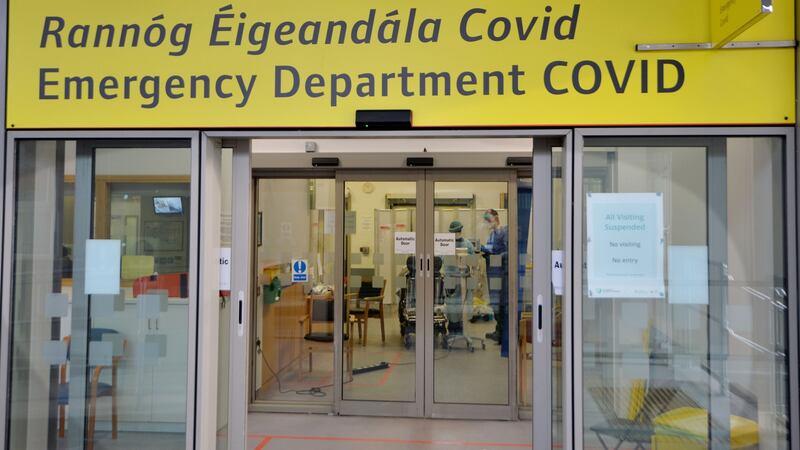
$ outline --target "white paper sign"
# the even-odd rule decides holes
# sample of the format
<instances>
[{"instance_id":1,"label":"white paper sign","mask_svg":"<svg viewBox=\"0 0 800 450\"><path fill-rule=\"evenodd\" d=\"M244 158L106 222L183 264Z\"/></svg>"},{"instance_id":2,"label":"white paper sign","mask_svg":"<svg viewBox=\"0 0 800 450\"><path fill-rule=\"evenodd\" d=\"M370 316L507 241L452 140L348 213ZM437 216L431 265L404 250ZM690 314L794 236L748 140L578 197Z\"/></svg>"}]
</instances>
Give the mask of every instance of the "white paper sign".
<instances>
[{"instance_id":1,"label":"white paper sign","mask_svg":"<svg viewBox=\"0 0 800 450\"><path fill-rule=\"evenodd\" d=\"M86 241L86 249L85 294L118 294L120 290L121 262L121 240L99 240L95 239Z\"/></svg>"},{"instance_id":2,"label":"white paper sign","mask_svg":"<svg viewBox=\"0 0 800 450\"><path fill-rule=\"evenodd\" d=\"M586 200L588 294L590 298L665 298L664 273L664 246L663 195L659 193L589 193Z\"/></svg>"},{"instance_id":3,"label":"white paper sign","mask_svg":"<svg viewBox=\"0 0 800 450\"><path fill-rule=\"evenodd\" d=\"M564 260L564 250L553 250L551 257L551 277L553 289L555 295L564 295L564 272L563 268Z\"/></svg>"},{"instance_id":4,"label":"white paper sign","mask_svg":"<svg viewBox=\"0 0 800 450\"><path fill-rule=\"evenodd\" d=\"M355 211L346 211L344 218L344 228L345 234L356 234L357 216Z\"/></svg>"},{"instance_id":5,"label":"white paper sign","mask_svg":"<svg viewBox=\"0 0 800 450\"><path fill-rule=\"evenodd\" d=\"M434 238L434 254L437 256L451 256L456 255L456 233L435 233Z\"/></svg>"},{"instance_id":6,"label":"white paper sign","mask_svg":"<svg viewBox=\"0 0 800 450\"><path fill-rule=\"evenodd\" d=\"M395 232L395 254L403 254L407 255L416 253L416 232Z\"/></svg>"},{"instance_id":7,"label":"white paper sign","mask_svg":"<svg viewBox=\"0 0 800 450\"><path fill-rule=\"evenodd\" d=\"M335 230L335 210L324 210L323 213L324 217L324 221L323 232L327 235L334 234Z\"/></svg>"},{"instance_id":8,"label":"white paper sign","mask_svg":"<svg viewBox=\"0 0 800 450\"><path fill-rule=\"evenodd\" d=\"M705 305L709 304L708 255L708 248L704 246L668 246L668 303L673 304L694 304Z\"/></svg>"},{"instance_id":9,"label":"white paper sign","mask_svg":"<svg viewBox=\"0 0 800 450\"><path fill-rule=\"evenodd\" d=\"M219 291L230 291L231 287L231 248L220 248L219 259Z\"/></svg>"}]
</instances>

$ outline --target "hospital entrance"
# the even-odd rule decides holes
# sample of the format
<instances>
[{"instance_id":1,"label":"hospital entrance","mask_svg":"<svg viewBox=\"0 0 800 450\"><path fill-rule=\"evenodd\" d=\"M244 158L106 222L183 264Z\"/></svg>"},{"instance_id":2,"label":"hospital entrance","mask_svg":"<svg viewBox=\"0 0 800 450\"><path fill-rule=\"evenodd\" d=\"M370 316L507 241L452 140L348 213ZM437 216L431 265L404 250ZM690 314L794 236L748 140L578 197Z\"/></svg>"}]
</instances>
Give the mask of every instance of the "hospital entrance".
<instances>
[{"instance_id":1,"label":"hospital entrance","mask_svg":"<svg viewBox=\"0 0 800 450\"><path fill-rule=\"evenodd\" d=\"M535 402L533 391L533 323L537 306L533 296L534 235L537 222L532 221L535 193L532 151L535 146L544 157L542 207L548 207L541 236L546 236L544 269L549 269L553 230L560 230L550 212L553 195L561 195L560 167L562 152L557 140L514 137L487 139L448 138L342 139L255 139L251 140L252 212L249 373L250 425L248 432L257 434L258 413L313 413L343 415L485 420L517 423L515 442L531 443L530 420ZM552 408L547 397L547 414L560 414L560 408ZM552 368L560 380L560 365ZM548 317L548 330L556 331Z\"/></svg>"}]
</instances>

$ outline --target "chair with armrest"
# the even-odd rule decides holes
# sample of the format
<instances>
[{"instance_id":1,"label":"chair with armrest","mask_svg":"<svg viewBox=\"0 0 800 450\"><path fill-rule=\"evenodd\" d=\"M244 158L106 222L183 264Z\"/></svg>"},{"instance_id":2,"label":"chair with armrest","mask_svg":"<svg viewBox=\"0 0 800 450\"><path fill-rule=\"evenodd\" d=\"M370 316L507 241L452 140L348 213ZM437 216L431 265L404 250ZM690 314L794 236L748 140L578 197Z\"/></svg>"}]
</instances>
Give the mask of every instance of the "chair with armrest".
<instances>
[{"instance_id":1,"label":"chair with armrest","mask_svg":"<svg viewBox=\"0 0 800 450\"><path fill-rule=\"evenodd\" d=\"M88 387L89 404L87 412L87 450L93 450L96 419L97 398L110 397L112 405L112 439L118 439L118 415L117 410L118 406L117 393L118 367L127 349L127 341L122 339L122 354L113 357L111 366L98 365L91 368L91 376ZM65 434L66 407L69 401L68 361L60 366L59 371L58 402L59 437L63 438ZM94 328L89 331L89 342L102 341L104 334L119 334L115 329ZM111 369L111 384L100 381L103 370ZM71 342L71 336L65 336L64 340L69 350Z\"/></svg>"},{"instance_id":2,"label":"chair with armrest","mask_svg":"<svg viewBox=\"0 0 800 450\"><path fill-rule=\"evenodd\" d=\"M385 342L385 322L384 305L383 303L386 280L383 280L382 284L375 288L372 283L364 283L359 289L357 293L346 294L345 299L347 303L353 303L349 310L350 314L358 328L361 345L366 346L368 334L368 319L380 319L381 334L382 342Z\"/></svg>"},{"instance_id":3,"label":"chair with armrest","mask_svg":"<svg viewBox=\"0 0 800 450\"><path fill-rule=\"evenodd\" d=\"M309 366L308 372L313 372L313 353L334 353L334 298L332 294L324 295L307 295L307 314L300 318L299 322L303 333L303 348L304 354L300 358L300 373L303 374L303 361L307 355ZM348 304L345 300L343 317L350 327L343 327L343 347L345 355L345 366L348 376L348 381L352 379L353 361L352 323L349 319Z\"/></svg>"},{"instance_id":4,"label":"chair with armrest","mask_svg":"<svg viewBox=\"0 0 800 450\"><path fill-rule=\"evenodd\" d=\"M655 433L655 419L665 413L676 409L687 408L696 408L699 404L684 391L680 385L670 385L655 387L649 387L645 379L637 379L632 381L629 388L601 387L595 387L589 388L590 394L606 419L605 423L590 426L590 430L596 434L604 449L609 449L602 436L611 437L619 441L614 448L618 449L626 442L634 443L634 449L643 449L649 446ZM627 412L623 415L618 415L616 406L620 404L627 404Z\"/></svg>"},{"instance_id":5,"label":"chair with armrest","mask_svg":"<svg viewBox=\"0 0 800 450\"><path fill-rule=\"evenodd\" d=\"M523 405L528 405L528 361L532 360L533 356L533 341L531 332L532 322L532 317L531 313L523 312L519 322L518 335L519 339L518 343L519 347L518 356L518 375L520 394L520 399Z\"/></svg>"}]
</instances>

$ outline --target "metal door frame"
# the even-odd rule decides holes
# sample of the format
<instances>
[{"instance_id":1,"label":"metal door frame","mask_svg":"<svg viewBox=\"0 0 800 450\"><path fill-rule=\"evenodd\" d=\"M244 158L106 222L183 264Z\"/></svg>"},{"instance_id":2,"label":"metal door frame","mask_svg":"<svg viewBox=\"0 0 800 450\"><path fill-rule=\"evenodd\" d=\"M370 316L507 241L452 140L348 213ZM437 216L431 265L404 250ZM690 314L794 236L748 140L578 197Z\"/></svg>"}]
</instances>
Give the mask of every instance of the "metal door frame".
<instances>
[{"instance_id":1,"label":"metal door frame","mask_svg":"<svg viewBox=\"0 0 800 450\"><path fill-rule=\"evenodd\" d=\"M0 391L8 393L10 388L10 353L12 313L11 297L13 282L12 264L15 235L15 203L17 143L26 140L76 140L93 147L113 148L126 147L133 142L135 148L157 147L181 139L190 143L190 193L189 280L189 307L187 321L188 330L187 361L187 382L185 448L190 450L195 448L196 392L197 371L195 370L197 357L197 309L195 300L198 293L198 240L200 191L198 177L200 160L199 149L199 133L192 131L144 131L121 130L89 131L35 131L8 131L5 142L6 153L4 159L4 210L2 239L4 252L2 256L2 293L3 299L0 335ZM5 449L9 444L8 438L10 405L7 401L0 408L0 421L5 429L0 434L0 449Z\"/></svg>"},{"instance_id":2,"label":"metal door frame","mask_svg":"<svg viewBox=\"0 0 800 450\"><path fill-rule=\"evenodd\" d=\"M335 411L343 415L356 415L410 417L422 417L424 410L425 380L424 364L425 340L425 321L418 313L415 327L416 334L415 347L415 397L413 402L349 400L344 399L343 384L343 343L341 338L343 330L343 302L344 296L343 283L338 283L335 290L335 356L334 379ZM345 242L344 223L345 201L345 183L352 181L391 182L416 182L416 209L415 228L417 235L415 259L422 260L425 250L420 244L419 236L424 232L424 214L420 214L426 204L425 185L425 172L421 170L399 170L357 171L341 170L336 172L336 280L344 280L345 274L344 260ZM425 299L425 283L416 283L416 299ZM421 263L417 268L417 278L422 280L423 272ZM419 301L416 308L419 312Z\"/></svg>"},{"instance_id":3,"label":"metal door frame","mask_svg":"<svg viewBox=\"0 0 800 450\"><path fill-rule=\"evenodd\" d=\"M518 352L517 327L517 268L519 261L517 245L518 238L517 215L517 169L490 169L477 171L429 169L425 171L425 199L426 207L424 211L425 227L422 239L424 243L426 257L429 261L434 255L433 237L435 232L435 210L434 206L435 186L436 182L507 182L508 222L508 270L507 329L509 337L508 348L508 371L506 379L508 384L507 405L436 403L434 396L435 383L434 364L434 337L432 331L432 324L434 288L431 277L426 276L425 315L425 358L424 362L426 387L425 396L425 417L457 419L498 419L513 420L517 418L517 359Z\"/></svg>"},{"instance_id":4,"label":"metal door frame","mask_svg":"<svg viewBox=\"0 0 800 450\"><path fill-rule=\"evenodd\" d=\"M564 361L562 371L564 408L571 406L573 380L571 359L572 329L570 271L572 239L572 196L571 192L573 133L572 129L558 129L474 130L420 130L398 131L334 130L294 131L205 131L206 136L240 140L258 139L323 138L341 138L345 139L374 138L386 139L395 138L530 138L538 142L543 139L558 143L563 149L564 208L565 286L563 323ZM538 449L541 442L546 442L545 449L551 443L552 404L540 401L533 403L533 441ZM313 173L310 161L313 154L281 154L281 163L275 166L262 164L263 154L248 155L248 165L252 160L253 166L267 170L283 169ZM349 168L387 167L379 165L398 155L365 154L357 155L340 155L320 154L326 156L341 156L343 165ZM571 414L564 414L564 441L569 443L571 432ZM352 413L378 415L381 411L371 407L356 410ZM462 161L457 165L447 164L447 168L482 167ZM335 410L342 414L348 412L346 407L343 411L339 402L335 401ZM337 371L341 377L341 344L336 359L340 366ZM549 326L550 311L545 311L543 315L547 320L543 326ZM342 218L337 218L337 227L343 227ZM397 172L412 170L395 166ZM517 395L515 384L509 395ZM446 161L451 162L450 155L442 155ZM246 359L240 369L247 371ZM240 406L246 410L250 405L246 402ZM234 362L232 358L231 373L234 374ZM231 408L237 407L231 397ZM538 362L542 352L534 356ZM549 359L550 350L549 344L546 354ZM246 179L252 180L252 172ZM534 177L534 189L538 188ZM552 182L549 175L546 183ZM475 156L486 156L485 152ZM237 450L243 446L229 448ZM552 236L546 236L548 243ZM549 273L549 260L546 268ZM545 292L548 298L550 289ZM547 167L548 175L551 169ZM548 152L553 148L547 147Z\"/></svg>"},{"instance_id":5,"label":"metal door frame","mask_svg":"<svg viewBox=\"0 0 800 450\"><path fill-rule=\"evenodd\" d=\"M569 161L572 166L565 181L572 201L571 222L566 229L573 234L567 250L572 254L572 262L565 263L567 281L565 288L572 301L572 307L569 318L564 320L575 324L565 336L572 341L570 346L565 348L565 352L571 352L564 361L570 365L569 372L574 387L564 393L570 396L565 398L564 403L572 412L564 417L565 430L564 439L564 448L583 448L585 427L583 416L584 403L582 314L583 306L583 284L581 268L584 263L582 246L584 238L582 223L584 215L583 184L583 158L586 138L619 138L619 142L629 145L638 138L649 139L649 145L654 147L652 138L660 138L667 141L710 145L711 138L762 137L778 137L784 139L784 197L783 201L787 250L786 265L789 310L787 315L788 353L789 424L790 446L791 450L800 450L800 439L796 438L800 430L800 400L797 395L800 388L798 361L798 284L797 191L796 173L798 169L797 149L795 145L795 127L740 127L736 128L714 127L651 127L647 128L579 128L575 130L574 157Z\"/></svg>"}]
</instances>

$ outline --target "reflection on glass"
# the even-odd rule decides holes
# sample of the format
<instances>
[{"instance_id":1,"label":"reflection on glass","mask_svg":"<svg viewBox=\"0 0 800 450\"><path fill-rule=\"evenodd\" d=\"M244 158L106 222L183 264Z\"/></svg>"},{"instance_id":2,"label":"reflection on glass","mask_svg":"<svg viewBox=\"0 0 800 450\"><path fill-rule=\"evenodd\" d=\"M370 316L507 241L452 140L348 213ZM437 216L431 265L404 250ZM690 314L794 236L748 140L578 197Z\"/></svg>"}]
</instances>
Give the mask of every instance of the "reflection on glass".
<instances>
[{"instance_id":1,"label":"reflection on glass","mask_svg":"<svg viewBox=\"0 0 800 450\"><path fill-rule=\"evenodd\" d=\"M518 347L518 401L521 408L530 411L532 404L533 380L533 341L531 333L532 329L533 313L533 236L532 209L533 185L531 178L519 178L517 182L518 243L520 250L518 272L519 277L518 288L518 329L519 337L517 341Z\"/></svg>"},{"instance_id":2,"label":"reflection on glass","mask_svg":"<svg viewBox=\"0 0 800 450\"><path fill-rule=\"evenodd\" d=\"M438 239L449 238L453 243L449 245L434 244L435 272L433 308L434 344L434 401L438 403L508 404L508 378L509 332L507 324L509 291L508 183L502 182L436 182L434 188L434 231Z\"/></svg>"},{"instance_id":3,"label":"reflection on glass","mask_svg":"<svg viewBox=\"0 0 800 450\"><path fill-rule=\"evenodd\" d=\"M229 373L230 357L230 325L232 309L230 288L223 290L221 285L220 292L219 331L218 338L217 405L217 428L216 450L226 450L228 446L227 432L228 422L230 377ZM220 235L221 259L224 255L229 257L232 244L232 149L224 147L221 151L221 157L220 228ZM230 284L230 274L227 279Z\"/></svg>"},{"instance_id":4,"label":"reflection on glass","mask_svg":"<svg viewBox=\"0 0 800 450\"><path fill-rule=\"evenodd\" d=\"M554 253L550 263L554 260L562 262L562 269L560 275L557 270L550 272L559 279L553 279L552 302L551 354L552 360L551 392L552 432L552 442L555 449L563 446L564 433L563 426L563 363L564 356L563 341L563 309L564 291L566 282L563 270L564 254L564 188L562 159L564 155L562 148L553 148L552 159L552 242L552 249Z\"/></svg>"},{"instance_id":5,"label":"reflection on glass","mask_svg":"<svg viewBox=\"0 0 800 450\"><path fill-rule=\"evenodd\" d=\"M622 139L619 147L601 147L588 140L584 163L585 239L584 243L583 306L584 439L586 447L618 445L663 449L747 448L788 449L786 245L784 216L782 140L770 138L717 138L700 145L666 147L656 141L652 147L629 147Z\"/></svg>"},{"instance_id":6,"label":"reflection on glass","mask_svg":"<svg viewBox=\"0 0 800 450\"><path fill-rule=\"evenodd\" d=\"M275 402L333 403L333 323L334 275L335 181L331 179L300 179L258 179L258 203L256 229L257 263L256 330L257 336L255 385L257 400Z\"/></svg>"},{"instance_id":7,"label":"reflection on glass","mask_svg":"<svg viewBox=\"0 0 800 450\"><path fill-rule=\"evenodd\" d=\"M185 449L188 350L189 193L190 149L90 148L76 141L20 141L17 150L13 285L14 304L9 436L10 448L24 449L157 447L167 449ZM184 211L161 218L153 208L155 196L181 198Z\"/></svg>"},{"instance_id":8,"label":"reflection on glass","mask_svg":"<svg viewBox=\"0 0 800 450\"><path fill-rule=\"evenodd\" d=\"M415 398L416 350L416 326L418 301L416 287L418 282L415 261L416 246L422 244L416 241L416 182L373 182L347 181L345 185L344 249L345 301L348 340L344 343L343 396L345 400L394 401L413 402Z\"/></svg>"}]
</instances>

